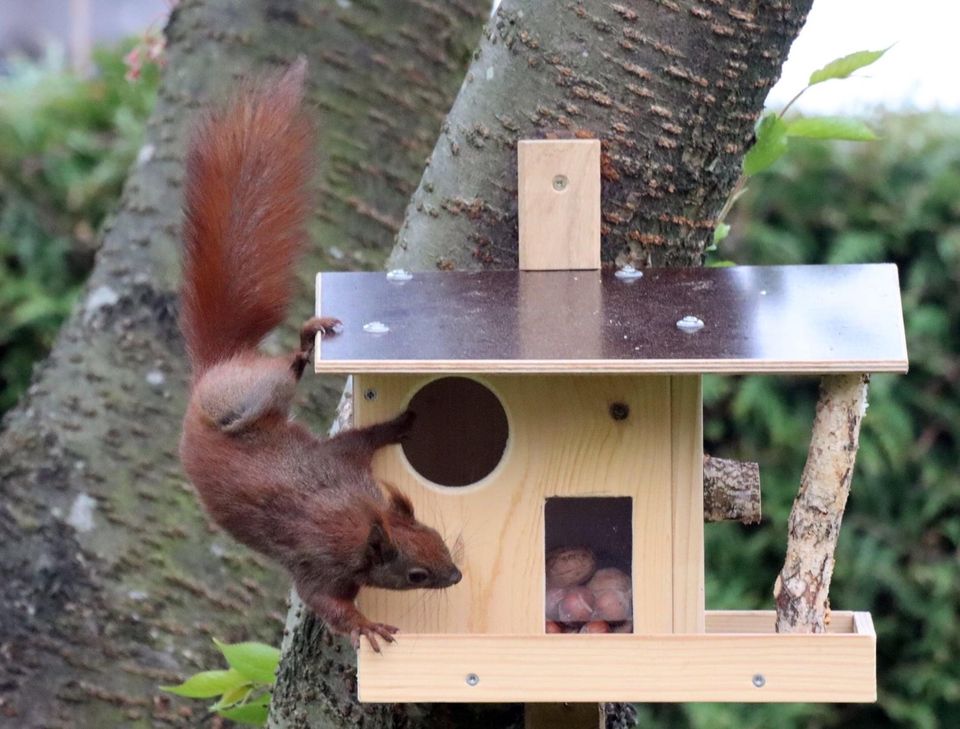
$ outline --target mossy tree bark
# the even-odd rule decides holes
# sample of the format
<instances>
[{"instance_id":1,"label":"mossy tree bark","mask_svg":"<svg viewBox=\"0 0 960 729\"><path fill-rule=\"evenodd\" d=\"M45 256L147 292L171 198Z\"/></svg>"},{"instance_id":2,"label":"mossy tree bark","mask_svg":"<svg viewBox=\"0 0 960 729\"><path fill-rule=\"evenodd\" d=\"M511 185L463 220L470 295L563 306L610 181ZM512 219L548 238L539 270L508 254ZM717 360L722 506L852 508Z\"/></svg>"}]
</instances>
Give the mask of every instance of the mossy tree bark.
<instances>
[{"instance_id":1,"label":"mossy tree bark","mask_svg":"<svg viewBox=\"0 0 960 729\"><path fill-rule=\"evenodd\" d=\"M170 702L156 687L220 662L209 638L279 640L288 578L212 528L202 517L175 456L188 375L175 322L182 149L192 111L231 88L234 78L305 55L310 63L309 98L319 109L318 145L321 155L319 210L312 230L317 243L303 269L302 304L289 321L300 321L311 307L310 283L315 270L381 266L490 8L487 0L434 3L421 0L260 0L240 4L227 0L181 0L168 23L168 65L138 165L132 170L118 210L107 228L89 287L23 402L5 419L0 440L0 727L99 727L197 726L190 702ZM292 330L276 336L275 347L288 350L295 341ZM311 412L328 401L314 382ZM338 394L338 381L325 389Z\"/></svg>"},{"instance_id":2,"label":"mossy tree bark","mask_svg":"<svg viewBox=\"0 0 960 729\"><path fill-rule=\"evenodd\" d=\"M633 2L506 0L486 31L405 216L389 265L417 270L517 266L516 140L527 137L596 137L602 140L603 214L602 251L605 262L631 262L637 265L699 265L718 213L736 181L767 91L776 80L790 45L802 25L813 0L637 0ZM332 640L296 604L293 608L270 721L274 728L346 726L383 727L501 727L522 725L522 711L508 707L429 705L357 705L352 652L340 641ZM625 713L614 709L609 725L625 725Z\"/></svg>"}]
</instances>

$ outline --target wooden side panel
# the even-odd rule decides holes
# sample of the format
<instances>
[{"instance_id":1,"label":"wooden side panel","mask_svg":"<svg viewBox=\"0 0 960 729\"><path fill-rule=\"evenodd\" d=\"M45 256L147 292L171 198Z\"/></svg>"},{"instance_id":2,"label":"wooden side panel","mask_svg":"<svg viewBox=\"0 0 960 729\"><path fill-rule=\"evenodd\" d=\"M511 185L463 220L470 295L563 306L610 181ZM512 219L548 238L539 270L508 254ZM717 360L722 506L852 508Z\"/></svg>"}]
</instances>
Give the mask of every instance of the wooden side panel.
<instances>
[{"instance_id":1,"label":"wooden side panel","mask_svg":"<svg viewBox=\"0 0 960 729\"><path fill-rule=\"evenodd\" d=\"M705 627L707 633L717 634L722 633L775 634L776 611L722 610L724 611L706 611ZM830 623L827 627L827 633L874 635L871 622L868 629L860 629L855 623L855 618L870 620L870 614L863 612L841 611L832 611Z\"/></svg>"},{"instance_id":2,"label":"wooden side panel","mask_svg":"<svg viewBox=\"0 0 960 729\"><path fill-rule=\"evenodd\" d=\"M600 265L601 186L600 181L600 140L527 140L518 142L518 181L519 267L523 270L553 270L598 269Z\"/></svg>"},{"instance_id":3,"label":"wooden side panel","mask_svg":"<svg viewBox=\"0 0 960 729\"><path fill-rule=\"evenodd\" d=\"M439 529L460 556L463 582L447 590L398 592L366 590L360 594L359 606L371 618L399 626L404 633L489 633L538 635L544 632L544 500L550 496L629 496L633 498L635 613L637 629L647 633L670 632L673 624L670 428L670 381L668 377L564 376L541 377L493 376L474 378L488 386L503 402L511 430L504 457L495 471L475 485L449 489L430 484L411 468L398 445L382 450L374 461L375 474L398 485L413 501L418 517ZM365 375L356 378L355 421L360 426L397 415L429 376ZM613 402L626 402L632 415L618 422L608 412ZM366 399L367 390L375 392L375 399Z\"/></svg>"},{"instance_id":4,"label":"wooden side panel","mask_svg":"<svg viewBox=\"0 0 960 729\"><path fill-rule=\"evenodd\" d=\"M383 702L410 701L472 702L601 701L679 702L698 701L757 702L870 702L876 700L875 636L867 633L775 634L758 632L741 634L521 636L442 635L402 635L379 656L363 644L359 659L359 700ZM765 624L773 620L768 613L755 613L756 620Z\"/></svg>"},{"instance_id":5,"label":"wooden side panel","mask_svg":"<svg viewBox=\"0 0 960 729\"><path fill-rule=\"evenodd\" d=\"M703 477L703 448L701 378L697 375L671 377L673 508L673 633L701 633L705 631L704 622L705 601L704 588Z\"/></svg>"}]
</instances>

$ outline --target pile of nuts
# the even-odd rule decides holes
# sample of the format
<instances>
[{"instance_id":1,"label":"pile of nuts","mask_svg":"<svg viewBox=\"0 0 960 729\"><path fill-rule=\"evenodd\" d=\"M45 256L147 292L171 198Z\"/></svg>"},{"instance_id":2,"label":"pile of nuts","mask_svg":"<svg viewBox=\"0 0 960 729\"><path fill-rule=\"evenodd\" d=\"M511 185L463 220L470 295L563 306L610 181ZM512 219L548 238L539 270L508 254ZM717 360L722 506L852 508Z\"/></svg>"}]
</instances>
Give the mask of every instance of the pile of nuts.
<instances>
[{"instance_id":1,"label":"pile of nuts","mask_svg":"<svg viewBox=\"0 0 960 729\"><path fill-rule=\"evenodd\" d=\"M548 552L546 556L546 633L632 633L632 593L630 576L616 567L597 568L597 561L591 549L584 547L561 547Z\"/></svg>"}]
</instances>

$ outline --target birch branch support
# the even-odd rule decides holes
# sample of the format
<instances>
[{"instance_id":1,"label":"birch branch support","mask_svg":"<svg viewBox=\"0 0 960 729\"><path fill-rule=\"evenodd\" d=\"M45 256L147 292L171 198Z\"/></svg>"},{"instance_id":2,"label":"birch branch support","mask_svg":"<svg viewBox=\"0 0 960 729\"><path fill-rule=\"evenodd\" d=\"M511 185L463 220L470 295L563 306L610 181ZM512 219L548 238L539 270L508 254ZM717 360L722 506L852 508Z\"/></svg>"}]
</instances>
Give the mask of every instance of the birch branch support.
<instances>
[{"instance_id":1,"label":"birch branch support","mask_svg":"<svg viewBox=\"0 0 960 729\"><path fill-rule=\"evenodd\" d=\"M829 606L829 590L834 564L834 556L849 491L858 447L860 427L867 405L868 375L835 375L822 378L807 460L802 474L799 492L791 509L785 562L773 588L777 611L776 630L782 633L825 633Z\"/></svg>"}]
</instances>

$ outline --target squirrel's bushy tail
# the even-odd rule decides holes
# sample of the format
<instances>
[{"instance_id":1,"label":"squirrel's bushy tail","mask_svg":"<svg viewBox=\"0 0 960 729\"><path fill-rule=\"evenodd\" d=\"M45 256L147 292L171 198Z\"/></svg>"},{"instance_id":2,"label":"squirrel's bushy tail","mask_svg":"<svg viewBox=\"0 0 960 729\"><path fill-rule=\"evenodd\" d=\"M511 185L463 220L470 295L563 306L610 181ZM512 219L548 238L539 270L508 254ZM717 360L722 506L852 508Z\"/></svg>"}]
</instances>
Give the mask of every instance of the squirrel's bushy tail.
<instances>
[{"instance_id":1,"label":"squirrel's bushy tail","mask_svg":"<svg viewBox=\"0 0 960 729\"><path fill-rule=\"evenodd\" d=\"M305 237L305 225L312 201L309 191L313 166L313 127L301 106L306 63L301 58L283 73L249 84L223 108L206 114L194 132L186 161L183 272L180 322L195 375L244 349L252 348L283 319L293 284L293 266Z\"/></svg>"}]
</instances>

